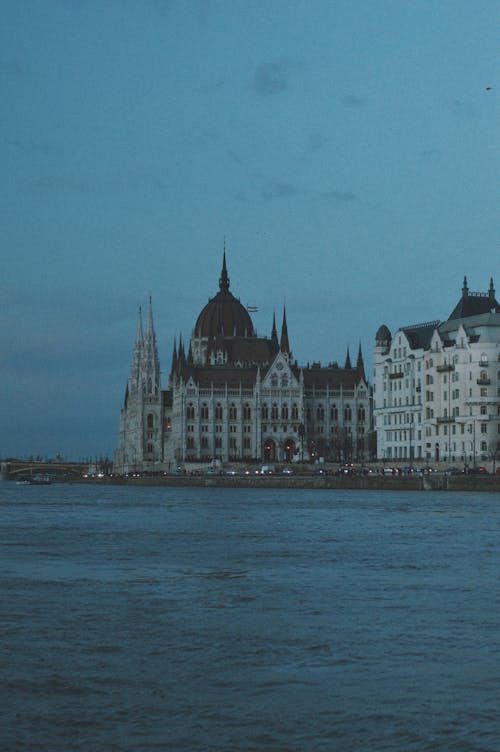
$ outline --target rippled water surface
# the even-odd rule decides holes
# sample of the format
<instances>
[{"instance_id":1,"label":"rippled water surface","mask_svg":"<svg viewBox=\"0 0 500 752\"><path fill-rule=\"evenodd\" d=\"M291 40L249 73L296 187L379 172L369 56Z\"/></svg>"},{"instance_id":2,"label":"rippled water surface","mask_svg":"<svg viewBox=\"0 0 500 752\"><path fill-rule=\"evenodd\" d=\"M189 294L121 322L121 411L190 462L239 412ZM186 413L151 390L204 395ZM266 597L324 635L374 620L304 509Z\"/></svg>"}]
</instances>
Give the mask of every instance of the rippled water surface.
<instances>
[{"instance_id":1,"label":"rippled water surface","mask_svg":"<svg viewBox=\"0 0 500 752\"><path fill-rule=\"evenodd\" d=\"M40 487L1 483L0 488L0 748L2 752L40 750L45 752L182 750L296 752L403 752L421 750L500 751L500 494L419 493L335 491L133 488L52 485Z\"/></svg>"}]
</instances>

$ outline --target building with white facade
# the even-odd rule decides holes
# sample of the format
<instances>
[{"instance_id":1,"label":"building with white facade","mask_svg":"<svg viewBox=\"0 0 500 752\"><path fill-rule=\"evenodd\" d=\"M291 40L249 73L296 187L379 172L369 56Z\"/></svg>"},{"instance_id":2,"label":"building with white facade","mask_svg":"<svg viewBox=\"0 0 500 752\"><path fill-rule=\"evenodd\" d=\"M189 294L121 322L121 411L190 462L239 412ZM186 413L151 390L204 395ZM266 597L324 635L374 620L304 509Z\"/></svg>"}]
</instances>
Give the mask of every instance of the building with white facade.
<instances>
[{"instance_id":1,"label":"building with white facade","mask_svg":"<svg viewBox=\"0 0 500 752\"><path fill-rule=\"evenodd\" d=\"M235 461L287 462L320 459L340 461L369 459L371 452L371 389L365 375L361 346L354 366L348 352L343 368L334 361L325 367L317 363L301 367L294 358L290 346L286 314L284 310L280 338L274 317L270 337L257 336L249 312L231 292L224 253L218 291L203 308L196 320L187 352L182 341L174 344L168 382L163 389L160 383L160 366L150 301L146 328L144 332L140 313L130 372L120 417L119 444L114 456L114 470L119 473L168 471L186 462Z\"/></svg>"},{"instance_id":2,"label":"building with white facade","mask_svg":"<svg viewBox=\"0 0 500 752\"><path fill-rule=\"evenodd\" d=\"M497 458L500 452L500 306L496 299L492 279L487 293L471 293L465 277L461 298L446 321L437 321L401 328L392 336L385 324L377 331L373 362L374 371L373 390L374 425L377 439L377 457L383 460L408 460L447 461L468 466Z\"/></svg>"}]
</instances>

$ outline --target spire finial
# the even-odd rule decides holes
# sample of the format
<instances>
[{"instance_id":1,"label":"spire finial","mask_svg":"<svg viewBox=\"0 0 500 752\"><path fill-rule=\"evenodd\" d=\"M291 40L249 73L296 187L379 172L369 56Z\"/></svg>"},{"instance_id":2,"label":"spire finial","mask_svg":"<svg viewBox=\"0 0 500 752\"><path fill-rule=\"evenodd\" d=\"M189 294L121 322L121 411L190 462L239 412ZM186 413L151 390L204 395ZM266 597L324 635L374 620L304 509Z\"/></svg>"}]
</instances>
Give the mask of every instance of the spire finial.
<instances>
[{"instance_id":1,"label":"spire finial","mask_svg":"<svg viewBox=\"0 0 500 752\"><path fill-rule=\"evenodd\" d=\"M223 263L221 275L219 281L219 287L221 292L226 293L229 291L229 285L230 281L227 273L226 258L225 243L225 239L224 241Z\"/></svg>"},{"instance_id":2,"label":"spire finial","mask_svg":"<svg viewBox=\"0 0 500 752\"><path fill-rule=\"evenodd\" d=\"M463 298L469 297L468 296L469 289L468 291L467 277L465 276L464 276L463 286L462 290L462 294Z\"/></svg>"},{"instance_id":3,"label":"spire finial","mask_svg":"<svg viewBox=\"0 0 500 752\"><path fill-rule=\"evenodd\" d=\"M280 346L280 350L284 353L290 353L290 348L289 344L287 324L286 317L286 307L284 304L283 313L283 318L281 335Z\"/></svg>"},{"instance_id":4,"label":"spire finial","mask_svg":"<svg viewBox=\"0 0 500 752\"><path fill-rule=\"evenodd\" d=\"M490 280L489 293L489 297L490 301L494 301L495 299L495 291L494 286L493 279L491 276Z\"/></svg>"},{"instance_id":5,"label":"spire finial","mask_svg":"<svg viewBox=\"0 0 500 752\"><path fill-rule=\"evenodd\" d=\"M347 348L347 352L345 364L344 368L347 369L351 369L352 367L351 363L349 347Z\"/></svg>"}]
</instances>

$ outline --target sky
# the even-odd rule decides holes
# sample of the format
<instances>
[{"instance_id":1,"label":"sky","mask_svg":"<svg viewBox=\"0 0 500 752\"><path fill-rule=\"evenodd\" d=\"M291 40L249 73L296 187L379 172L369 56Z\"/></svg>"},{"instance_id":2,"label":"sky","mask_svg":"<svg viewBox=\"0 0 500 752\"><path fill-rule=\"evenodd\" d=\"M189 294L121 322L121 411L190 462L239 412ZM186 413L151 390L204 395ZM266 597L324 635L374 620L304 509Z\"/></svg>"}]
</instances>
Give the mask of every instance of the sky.
<instances>
[{"instance_id":1,"label":"sky","mask_svg":"<svg viewBox=\"0 0 500 752\"><path fill-rule=\"evenodd\" d=\"M270 335L274 311L280 323L285 304L290 344L298 363L344 361L348 347L354 357L361 342L368 371L377 328L384 322L393 331L404 325L447 317L458 300L465 274L472 291L487 291L491 275L500 290L498 243L499 125L498 33L500 5L493 0L170 0L3 0L0 33L0 203L2 219L0 457L60 454L73 460L112 454L117 444L120 411L130 367L138 308L152 301L164 386L169 373L174 336L188 340L200 310L217 289L225 243L232 294L259 311L251 315L259 335Z\"/></svg>"}]
</instances>

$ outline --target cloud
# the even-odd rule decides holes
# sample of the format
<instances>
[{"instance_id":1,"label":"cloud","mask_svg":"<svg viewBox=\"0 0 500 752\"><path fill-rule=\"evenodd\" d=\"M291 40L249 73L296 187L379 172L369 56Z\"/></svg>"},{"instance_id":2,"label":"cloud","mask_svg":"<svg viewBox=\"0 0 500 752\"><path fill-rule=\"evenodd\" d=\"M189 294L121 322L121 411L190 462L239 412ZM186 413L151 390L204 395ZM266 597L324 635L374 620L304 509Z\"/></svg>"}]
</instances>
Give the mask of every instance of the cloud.
<instances>
[{"instance_id":1,"label":"cloud","mask_svg":"<svg viewBox=\"0 0 500 752\"><path fill-rule=\"evenodd\" d=\"M146 171L124 170L105 175L86 176L80 175L47 175L37 178L33 184L34 189L45 193L56 192L88 194L103 192L108 193L125 193L135 191L147 190L155 192L162 192L167 189L167 185L162 177Z\"/></svg>"},{"instance_id":2,"label":"cloud","mask_svg":"<svg viewBox=\"0 0 500 752\"><path fill-rule=\"evenodd\" d=\"M360 98L355 95L351 94L347 94L340 98L341 103L346 107L353 108L358 108L363 107L366 103L365 99Z\"/></svg>"},{"instance_id":3,"label":"cloud","mask_svg":"<svg viewBox=\"0 0 500 752\"><path fill-rule=\"evenodd\" d=\"M452 111L455 116L466 119L471 119L477 116L477 110L475 106L470 102L462 100L454 100L452 104Z\"/></svg>"},{"instance_id":4,"label":"cloud","mask_svg":"<svg viewBox=\"0 0 500 752\"><path fill-rule=\"evenodd\" d=\"M251 88L259 94L266 95L271 95L280 94L288 88L288 78L289 72L287 64L279 62L274 62L270 63L264 63L258 66L254 73Z\"/></svg>"},{"instance_id":5,"label":"cloud","mask_svg":"<svg viewBox=\"0 0 500 752\"><path fill-rule=\"evenodd\" d=\"M296 188L292 185L287 183L273 182L268 182L261 187L261 197L266 200L289 197L297 194Z\"/></svg>"},{"instance_id":6,"label":"cloud","mask_svg":"<svg viewBox=\"0 0 500 752\"><path fill-rule=\"evenodd\" d=\"M328 139L320 134L316 133L309 136L308 143L309 149L312 151L316 151L321 149L328 143Z\"/></svg>"},{"instance_id":7,"label":"cloud","mask_svg":"<svg viewBox=\"0 0 500 752\"><path fill-rule=\"evenodd\" d=\"M8 145L20 152L31 154L39 153L42 154L62 154L61 150L45 142L28 139L4 138L4 142Z\"/></svg>"},{"instance_id":8,"label":"cloud","mask_svg":"<svg viewBox=\"0 0 500 752\"><path fill-rule=\"evenodd\" d=\"M324 198L328 199L332 199L339 202L351 202L357 200L357 196L350 192L344 192L333 189L322 194Z\"/></svg>"},{"instance_id":9,"label":"cloud","mask_svg":"<svg viewBox=\"0 0 500 752\"><path fill-rule=\"evenodd\" d=\"M17 80L26 76L27 74L27 70L17 62L10 60L0 60L0 76L5 79Z\"/></svg>"},{"instance_id":10,"label":"cloud","mask_svg":"<svg viewBox=\"0 0 500 752\"><path fill-rule=\"evenodd\" d=\"M433 162L438 161L441 157L441 151L438 149L426 149L419 152L418 156L424 161L429 162Z\"/></svg>"}]
</instances>

